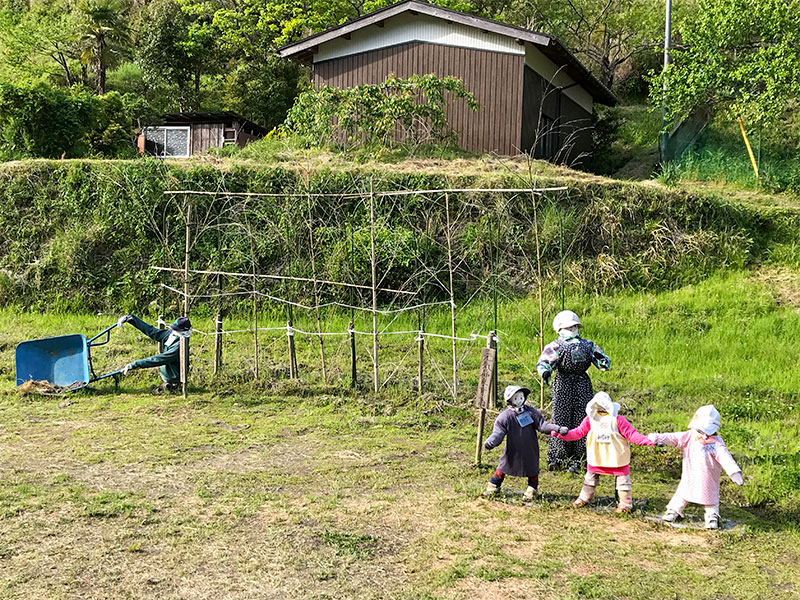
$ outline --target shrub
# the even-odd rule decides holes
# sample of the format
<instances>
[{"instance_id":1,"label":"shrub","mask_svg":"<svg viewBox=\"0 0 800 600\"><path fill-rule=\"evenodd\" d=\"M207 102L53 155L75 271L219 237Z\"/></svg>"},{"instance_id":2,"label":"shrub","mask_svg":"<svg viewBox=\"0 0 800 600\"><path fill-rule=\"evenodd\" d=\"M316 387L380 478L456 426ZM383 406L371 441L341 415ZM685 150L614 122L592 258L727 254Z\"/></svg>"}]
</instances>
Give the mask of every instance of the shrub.
<instances>
[{"instance_id":1,"label":"shrub","mask_svg":"<svg viewBox=\"0 0 800 600\"><path fill-rule=\"evenodd\" d=\"M63 90L40 83L32 86L17 86L10 84L0 84L0 158L8 160L30 157L55 158L62 156L72 158L98 154L112 156L133 152L132 140L131 99L114 92L99 96L80 89Z\"/></svg>"},{"instance_id":2,"label":"shrub","mask_svg":"<svg viewBox=\"0 0 800 600\"><path fill-rule=\"evenodd\" d=\"M439 78L433 75L413 75L405 80L390 74L383 83L361 85L346 90L328 86L302 93L290 111L283 126L284 131L305 137L310 144L327 146L392 145L397 142L420 144L426 143L454 144L457 133L447 121L445 110L448 100L464 100L473 111L479 108L474 96L459 79L452 77Z\"/></svg>"}]
</instances>

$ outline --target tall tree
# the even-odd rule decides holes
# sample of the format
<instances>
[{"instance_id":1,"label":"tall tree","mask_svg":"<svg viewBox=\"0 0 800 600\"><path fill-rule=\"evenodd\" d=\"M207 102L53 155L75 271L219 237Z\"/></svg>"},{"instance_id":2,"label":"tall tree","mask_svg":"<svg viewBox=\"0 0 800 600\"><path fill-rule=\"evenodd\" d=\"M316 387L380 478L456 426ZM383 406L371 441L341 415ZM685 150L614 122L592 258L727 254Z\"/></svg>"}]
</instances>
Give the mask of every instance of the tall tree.
<instances>
[{"instance_id":1,"label":"tall tree","mask_svg":"<svg viewBox=\"0 0 800 600\"><path fill-rule=\"evenodd\" d=\"M670 120L681 118L702 104L748 117L750 121L770 122L780 118L792 102L800 97L800 0L699 0L695 18L684 20L678 27L679 42L672 53L672 61L663 77L654 76L651 91L652 102L659 106L663 96L662 86L666 82L666 103Z\"/></svg>"},{"instance_id":2,"label":"tall tree","mask_svg":"<svg viewBox=\"0 0 800 600\"><path fill-rule=\"evenodd\" d=\"M556 36L580 59L584 62L607 87L612 88L619 69L633 56L662 44L664 11L660 8L661 2L655 4L650 0L520 0L505 9L505 20L513 23Z\"/></svg>"},{"instance_id":3,"label":"tall tree","mask_svg":"<svg viewBox=\"0 0 800 600\"><path fill-rule=\"evenodd\" d=\"M81 58L84 65L89 64L95 76L95 86L98 94L104 94L106 90L106 73L108 68L118 63L128 50L129 34L127 19L130 6L125 0L84 0L79 7L79 16L78 37L83 47Z\"/></svg>"}]
</instances>

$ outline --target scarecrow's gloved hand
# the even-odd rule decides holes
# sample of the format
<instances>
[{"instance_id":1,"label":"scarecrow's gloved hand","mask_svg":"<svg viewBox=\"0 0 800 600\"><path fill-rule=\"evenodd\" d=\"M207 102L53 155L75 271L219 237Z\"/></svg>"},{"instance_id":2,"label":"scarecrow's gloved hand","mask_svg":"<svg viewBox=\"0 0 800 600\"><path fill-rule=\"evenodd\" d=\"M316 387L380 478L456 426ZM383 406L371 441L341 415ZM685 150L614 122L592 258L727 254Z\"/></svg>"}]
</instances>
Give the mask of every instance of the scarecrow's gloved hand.
<instances>
[{"instance_id":1,"label":"scarecrow's gloved hand","mask_svg":"<svg viewBox=\"0 0 800 600\"><path fill-rule=\"evenodd\" d=\"M569 434L570 429L566 427L562 426L561 428L560 426L558 433L563 436L567 435L568 432Z\"/></svg>"},{"instance_id":2,"label":"scarecrow's gloved hand","mask_svg":"<svg viewBox=\"0 0 800 600\"><path fill-rule=\"evenodd\" d=\"M652 441L658 447L663 447L664 445L663 443L658 441L658 433L651 433L647 436L650 441Z\"/></svg>"},{"instance_id":3,"label":"scarecrow's gloved hand","mask_svg":"<svg viewBox=\"0 0 800 600\"><path fill-rule=\"evenodd\" d=\"M730 476L732 480L735 483L740 486L744 484L743 475L741 471L734 473Z\"/></svg>"},{"instance_id":4,"label":"scarecrow's gloved hand","mask_svg":"<svg viewBox=\"0 0 800 600\"><path fill-rule=\"evenodd\" d=\"M117 322L117 327L122 328L123 325L131 320L132 320L131 315L125 315L121 317L120 317Z\"/></svg>"},{"instance_id":5,"label":"scarecrow's gloved hand","mask_svg":"<svg viewBox=\"0 0 800 600\"><path fill-rule=\"evenodd\" d=\"M544 383L548 386L550 386L550 380L552 372L550 371L544 371L541 376Z\"/></svg>"},{"instance_id":6,"label":"scarecrow's gloved hand","mask_svg":"<svg viewBox=\"0 0 800 600\"><path fill-rule=\"evenodd\" d=\"M128 371L130 371L132 368L132 363L128 363L121 369L122 375L127 375Z\"/></svg>"}]
</instances>

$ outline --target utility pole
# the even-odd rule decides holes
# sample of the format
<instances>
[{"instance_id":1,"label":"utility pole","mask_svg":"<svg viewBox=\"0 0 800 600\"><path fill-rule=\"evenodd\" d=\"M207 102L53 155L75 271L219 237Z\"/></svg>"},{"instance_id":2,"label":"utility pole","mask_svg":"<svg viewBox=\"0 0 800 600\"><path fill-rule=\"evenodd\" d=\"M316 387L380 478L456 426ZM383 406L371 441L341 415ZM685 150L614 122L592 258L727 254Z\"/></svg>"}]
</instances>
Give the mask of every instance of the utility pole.
<instances>
[{"instance_id":1,"label":"utility pole","mask_svg":"<svg viewBox=\"0 0 800 600\"><path fill-rule=\"evenodd\" d=\"M667 88L666 79L663 80L662 95L661 126L661 130L659 134L659 145L660 163L666 162L666 150L667 134L665 130L667 125L666 118L666 100ZM671 45L671 22L672 0L666 0L665 33L664 44L663 75L665 75L670 61L669 53Z\"/></svg>"}]
</instances>

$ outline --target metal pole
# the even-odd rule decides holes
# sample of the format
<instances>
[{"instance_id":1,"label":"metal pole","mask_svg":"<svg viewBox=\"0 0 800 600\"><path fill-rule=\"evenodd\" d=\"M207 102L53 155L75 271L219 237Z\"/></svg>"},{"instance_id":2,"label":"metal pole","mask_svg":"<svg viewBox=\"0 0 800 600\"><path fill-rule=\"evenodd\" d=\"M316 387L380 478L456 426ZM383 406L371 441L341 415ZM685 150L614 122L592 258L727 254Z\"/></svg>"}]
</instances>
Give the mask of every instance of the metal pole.
<instances>
[{"instance_id":1,"label":"metal pole","mask_svg":"<svg viewBox=\"0 0 800 600\"><path fill-rule=\"evenodd\" d=\"M667 140L666 127L667 123L666 116L667 107L666 102L667 87L666 78L666 73L670 60L669 52L671 45L671 23L672 1L666 0L665 30L664 47L663 73L662 94L661 125L661 131L659 135L659 142L660 160L662 163L666 162L666 144Z\"/></svg>"}]
</instances>

